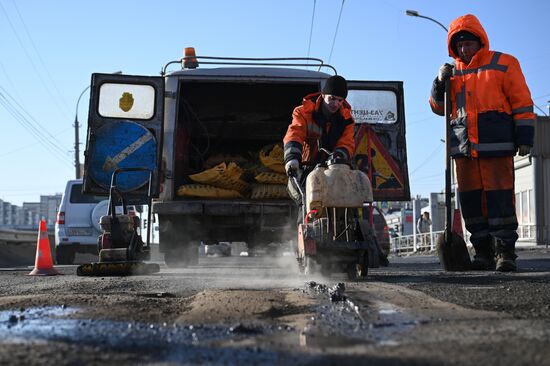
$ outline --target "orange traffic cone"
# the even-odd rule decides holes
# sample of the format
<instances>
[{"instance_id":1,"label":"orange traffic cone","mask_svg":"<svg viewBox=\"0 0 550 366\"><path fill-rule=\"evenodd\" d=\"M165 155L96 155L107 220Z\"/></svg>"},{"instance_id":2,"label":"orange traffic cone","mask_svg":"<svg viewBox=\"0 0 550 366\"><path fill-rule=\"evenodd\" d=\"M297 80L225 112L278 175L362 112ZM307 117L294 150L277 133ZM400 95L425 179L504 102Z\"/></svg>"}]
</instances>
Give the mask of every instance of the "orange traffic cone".
<instances>
[{"instance_id":1,"label":"orange traffic cone","mask_svg":"<svg viewBox=\"0 0 550 366\"><path fill-rule=\"evenodd\" d=\"M63 274L56 270L53 266L53 261L51 255L50 247L45 220L41 220L40 223L37 244L37 249L36 253L35 266L33 270L28 275L58 275Z\"/></svg>"}]
</instances>

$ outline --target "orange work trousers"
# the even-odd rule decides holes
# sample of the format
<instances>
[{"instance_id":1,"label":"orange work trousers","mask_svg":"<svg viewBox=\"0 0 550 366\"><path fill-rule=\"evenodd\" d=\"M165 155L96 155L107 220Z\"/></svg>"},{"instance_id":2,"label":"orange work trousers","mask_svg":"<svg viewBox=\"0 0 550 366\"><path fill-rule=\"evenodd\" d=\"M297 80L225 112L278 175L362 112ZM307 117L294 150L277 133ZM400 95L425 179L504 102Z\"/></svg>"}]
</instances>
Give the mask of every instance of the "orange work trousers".
<instances>
[{"instance_id":1,"label":"orange work trousers","mask_svg":"<svg viewBox=\"0 0 550 366\"><path fill-rule=\"evenodd\" d=\"M485 157L481 158L455 158L460 203L467 230L471 233L470 240L476 250L485 250L492 242L493 238L500 239L500 249L497 245L497 250L514 250L516 241L518 237L517 230L518 225L515 208L514 175L513 157Z\"/></svg>"}]
</instances>

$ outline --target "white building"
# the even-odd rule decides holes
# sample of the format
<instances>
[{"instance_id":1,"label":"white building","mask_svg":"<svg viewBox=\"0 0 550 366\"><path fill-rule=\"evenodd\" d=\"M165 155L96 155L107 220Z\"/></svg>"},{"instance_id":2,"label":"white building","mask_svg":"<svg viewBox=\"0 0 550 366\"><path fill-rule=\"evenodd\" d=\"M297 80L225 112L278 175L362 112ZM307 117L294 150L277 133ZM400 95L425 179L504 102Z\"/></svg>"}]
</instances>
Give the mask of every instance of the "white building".
<instances>
[{"instance_id":1,"label":"white building","mask_svg":"<svg viewBox=\"0 0 550 366\"><path fill-rule=\"evenodd\" d=\"M531 156L523 157L515 156L515 184L516 210L519 224L518 233L520 242L531 242L541 245L548 245L550 236L550 124L550 117L544 117L538 116L535 126L535 140L533 150Z\"/></svg>"}]
</instances>

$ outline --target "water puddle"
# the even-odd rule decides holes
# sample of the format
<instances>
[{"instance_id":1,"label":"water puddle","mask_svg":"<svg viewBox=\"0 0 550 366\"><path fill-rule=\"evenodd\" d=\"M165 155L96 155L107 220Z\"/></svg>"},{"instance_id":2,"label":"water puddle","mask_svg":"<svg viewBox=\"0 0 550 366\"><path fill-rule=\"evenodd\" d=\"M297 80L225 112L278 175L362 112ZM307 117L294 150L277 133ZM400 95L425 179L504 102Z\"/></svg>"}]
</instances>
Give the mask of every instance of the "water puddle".
<instances>
[{"instance_id":1,"label":"water puddle","mask_svg":"<svg viewBox=\"0 0 550 366\"><path fill-rule=\"evenodd\" d=\"M306 289L319 296L328 296L329 304L322 305L318 310L318 317L311 319L301 336L300 343L309 346L315 346L326 347L323 338L318 335L323 334L338 340L339 347L353 347L359 343L368 344L375 344L387 346L394 346L399 345L396 336L410 330L420 323L416 318L390 303L373 300L366 304L359 304L345 294L345 286L342 282L330 288L324 285L311 282L306 283ZM337 293L337 298L333 295Z\"/></svg>"},{"instance_id":2,"label":"water puddle","mask_svg":"<svg viewBox=\"0 0 550 366\"><path fill-rule=\"evenodd\" d=\"M189 325L145 324L141 323L86 319L72 319L68 316L78 313L79 309L67 307L41 307L6 311L0 311L0 343L37 343L47 341L59 341L75 344L88 345L117 350L127 350L153 358L158 361L196 363L254 363L271 365L283 363L295 364L289 355L270 351L255 345L248 347L216 347L215 343L223 340L227 341L243 339L251 336L290 332L284 327L279 326L257 327L250 327L239 324L228 327L223 326Z\"/></svg>"}]
</instances>

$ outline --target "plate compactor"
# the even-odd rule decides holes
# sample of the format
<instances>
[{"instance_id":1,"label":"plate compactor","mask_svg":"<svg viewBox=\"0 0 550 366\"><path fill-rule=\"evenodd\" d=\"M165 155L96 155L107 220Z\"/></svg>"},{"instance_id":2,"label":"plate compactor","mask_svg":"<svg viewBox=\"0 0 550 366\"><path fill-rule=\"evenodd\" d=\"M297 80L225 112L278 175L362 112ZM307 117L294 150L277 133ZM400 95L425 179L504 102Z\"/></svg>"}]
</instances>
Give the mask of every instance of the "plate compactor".
<instances>
[{"instance_id":1,"label":"plate compactor","mask_svg":"<svg viewBox=\"0 0 550 366\"><path fill-rule=\"evenodd\" d=\"M112 177L109 195L108 214L100 218L100 227L103 232L98 238L99 261L80 265L77 269L77 276L120 276L152 274L160 271L160 266L156 263L145 263L144 260L150 259L150 245L149 241L151 224L151 171L146 169L136 168L115 169ZM147 200L148 212L147 239L145 244L137 230L140 226L140 218L129 213L125 196L116 186L116 175L122 172L143 170L149 171L149 187ZM117 214L116 202L122 205L122 214Z\"/></svg>"},{"instance_id":2,"label":"plate compactor","mask_svg":"<svg viewBox=\"0 0 550 366\"><path fill-rule=\"evenodd\" d=\"M326 164L318 164L307 177L304 192L298 181L296 175L290 174L291 182L300 194L302 201L302 221L298 226L297 258L301 272L307 274L319 273L327 276L333 273L342 272L347 273L348 279L353 280L367 276L368 268L379 267L382 255L372 228L372 215L360 215L364 211L369 211L363 207L365 203L372 203L373 199L372 186L366 174L359 170L352 169L351 166L339 159L329 159Z\"/></svg>"}]
</instances>

